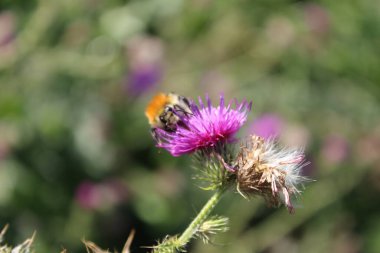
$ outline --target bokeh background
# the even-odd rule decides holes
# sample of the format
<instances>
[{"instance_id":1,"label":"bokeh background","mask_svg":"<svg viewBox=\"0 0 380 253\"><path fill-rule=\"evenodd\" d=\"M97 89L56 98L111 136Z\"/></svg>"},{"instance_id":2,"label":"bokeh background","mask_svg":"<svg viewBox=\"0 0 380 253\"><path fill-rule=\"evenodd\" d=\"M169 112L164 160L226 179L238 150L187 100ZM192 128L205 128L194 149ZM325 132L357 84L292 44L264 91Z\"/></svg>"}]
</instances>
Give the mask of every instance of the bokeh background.
<instances>
[{"instance_id":1,"label":"bokeh background","mask_svg":"<svg viewBox=\"0 0 380 253\"><path fill-rule=\"evenodd\" d=\"M335 252L339 253L380 252L380 28L380 2L371 0L321 1L259 0L250 1L200 0L54 0L0 0L0 227L11 224L5 240L10 244L18 244L37 230L35 245L36 252L58 252L65 247L70 253L85 252L81 239L92 240L103 248L121 249L131 229L137 229L131 252L147 252L142 246L150 246L167 234L179 234L212 193L200 190L191 178L193 174L190 157L173 158L166 151L155 148L144 113L145 106L157 91L173 91L191 98L210 94L216 104L219 93L223 92L227 99L252 100L254 105L248 121L240 136L255 133L264 136L277 135L284 144L291 146L304 146L311 165L305 168L304 174L315 180L307 185L298 201L296 215L289 215L285 208L270 209L259 199L248 202L234 192L228 193L214 212L230 217L230 231L215 238L214 245L205 246L200 242L193 242L188 252Z\"/></svg>"}]
</instances>

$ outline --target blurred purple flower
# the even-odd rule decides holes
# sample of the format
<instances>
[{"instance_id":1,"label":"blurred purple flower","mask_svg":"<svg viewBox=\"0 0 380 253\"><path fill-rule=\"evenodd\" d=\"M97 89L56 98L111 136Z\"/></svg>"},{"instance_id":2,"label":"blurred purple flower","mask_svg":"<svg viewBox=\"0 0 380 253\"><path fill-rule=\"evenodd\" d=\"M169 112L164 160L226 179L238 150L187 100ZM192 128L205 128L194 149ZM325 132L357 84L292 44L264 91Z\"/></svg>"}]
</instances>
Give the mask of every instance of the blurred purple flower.
<instances>
[{"instance_id":1,"label":"blurred purple flower","mask_svg":"<svg viewBox=\"0 0 380 253\"><path fill-rule=\"evenodd\" d=\"M93 183L86 181L80 184L76 191L76 195L75 198L76 200L83 208L88 209L93 209L100 205L100 201L99 197L96 193L96 185Z\"/></svg>"},{"instance_id":2,"label":"blurred purple flower","mask_svg":"<svg viewBox=\"0 0 380 253\"><path fill-rule=\"evenodd\" d=\"M328 164L336 165L342 162L347 158L349 149L347 141L342 137L336 135L332 135L327 137L324 141L321 152L323 158L325 162L330 163Z\"/></svg>"},{"instance_id":3,"label":"blurred purple flower","mask_svg":"<svg viewBox=\"0 0 380 253\"><path fill-rule=\"evenodd\" d=\"M15 18L13 14L14 13L8 12L2 12L4 13L0 13L0 47L6 46L8 44L14 39L15 31Z\"/></svg>"},{"instance_id":4,"label":"blurred purple flower","mask_svg":"<svg viewBox=\"0 0 380 253\"><path fill-rule=\"evenodd\" d=\"M123 184L116 180L110 180L103 182L99 183L95 183L87 181L82 182L78 187L76 191L75 198L81 207L92 210L95 209L102 209L113 206L119 203L126 198L127 192Z\"/></svg>"},{"instance_id":5,"label":"blurred purple flower","mask_svg":"<svg viewBox=\"0 0 380 253\"><path fill-rule=\"evenodd\" d=\"M124 81L124 87L127 93L133 96L139 95L152 89L160 82L163 70L163 47L162 43L158 38L148 37L137 37L129 40L127 47L127 57L130 68L127 76Z\"/></svg>"},{"instance_id":6,"label":"blurred purple flower","mask_svg":"<svg viewBox=\"0 0 380 253\"><path fill-rule=\"evenodd\" d=\"M134 95L139 95L149 90L154 88L158 83L161 80L162 72L160 68L156 66L145 66L147 67L142 67L138 69L132 70L129 73L127 77L125 82L128 84L127 91L129 94Z\"/></svg>"},{"instance_id":7,"label":"blurred purple flower","mask_svg":"<svg viewBox=\"0 0 380 253\"><path fill-rule=\"evenodd\" d=\"M157 146L166 149L174 156L178 156L198 151L207 151L215 148L220 144L235 141L234 137L236 133L246 121L247 115L251 108L251 103L247 103L246 101L239 103L235 100L235 109L231 109L232 105L231 101L226 107L225 104L223 94L220 97L220 105L217 107L213 107L208 96L206 98L207 105L205 106L201 98L199 98L199 107L194 103L191 104L192 115L183 118L182 120L183 124L178 124L177 130L174 132L168 132L161 129L157 129L157 133L159 141Z\"/></svg>"},{"instance_id":8,"label":"blurred purple flower","mask_svg":"<svg viewBox=\"0 0 380 253\"><path fill-rule=\"evenodd\" d=\"M252 135L253 134L257 135L266 139L273 137L279 137L277 136L281 133L282 127L282 121L280 117L276 115L272 114L264 114L256 119L251 125L249 131Z\"/></svg>"},{"instance_id":9,"label":"blurred purple flower","mask_svg":"<svg viewBox=\"0 0 380 253\"><path fill-rule=\"evenodd\" d=\"M327 11L322 6L315 4L310 3L312 4L307 4L304 8L305 21L310 31L315 33L318 35L323 35L327 33L329 31L330 27L330 19Z\"/></svg>"}]
</instances>

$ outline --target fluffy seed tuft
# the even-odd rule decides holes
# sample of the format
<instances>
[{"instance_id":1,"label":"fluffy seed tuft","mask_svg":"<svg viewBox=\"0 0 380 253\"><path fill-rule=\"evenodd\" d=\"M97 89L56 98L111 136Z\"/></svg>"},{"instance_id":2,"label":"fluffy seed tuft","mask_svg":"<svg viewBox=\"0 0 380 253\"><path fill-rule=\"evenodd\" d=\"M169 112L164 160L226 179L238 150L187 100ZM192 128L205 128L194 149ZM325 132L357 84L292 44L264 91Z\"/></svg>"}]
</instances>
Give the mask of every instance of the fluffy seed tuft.
<instances>
[{"instance_id":1,"label":"fluffy seed tuft","mask_svg":"<svg viewBox=\"0 0 380 253\"><path fill-rule=\"evenodd\" d=\"M284 202L290 213L295 212L291 201L292 196L299 193L297 186L306 179L300 175L301 168L305 166L303 150L293 149L279 148L277 143L272 139L266 140L261 137L252 134L241 146L237 158L236 174L237 182L237 191L244 197L248 197L258 195L264 197L268 204L276 207Z\"/></svg>"}]
</instances>

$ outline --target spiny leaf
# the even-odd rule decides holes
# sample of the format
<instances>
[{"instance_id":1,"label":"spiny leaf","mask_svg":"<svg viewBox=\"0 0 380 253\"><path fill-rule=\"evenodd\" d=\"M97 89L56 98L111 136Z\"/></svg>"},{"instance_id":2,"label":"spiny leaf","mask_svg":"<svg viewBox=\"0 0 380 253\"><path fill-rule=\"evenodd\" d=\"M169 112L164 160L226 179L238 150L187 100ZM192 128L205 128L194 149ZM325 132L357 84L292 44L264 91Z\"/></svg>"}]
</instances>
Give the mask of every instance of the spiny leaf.
<instances>
[{"instance_id":1,"label":"spiny leaf","mask_svg":"<svg viewBox=\"0 0 380 253\"><path fill-rule=\"evenodd\" d=\"M214 216L202 223L202 224L198 229L197 234L196 232L195 236L201 239L206 244L210 242L210 237L218 233L220 233L228 231L228 225L229 219L226 217L218 216Z\"/></svg>"},{"instance_id":2,"label":"spiny leaf","mask_svg":"<svg viewBox=\"0 0 380 253\"><path fill-rule=\"evenodd\" d=\"M153 253L168 253L185 252L185 248L183 247L186 245L182 245L179 241L177 236L171 236L173 237L166 236L164 239L155 246L151 247L153 248Z\"/></svg>"}]
</instances>

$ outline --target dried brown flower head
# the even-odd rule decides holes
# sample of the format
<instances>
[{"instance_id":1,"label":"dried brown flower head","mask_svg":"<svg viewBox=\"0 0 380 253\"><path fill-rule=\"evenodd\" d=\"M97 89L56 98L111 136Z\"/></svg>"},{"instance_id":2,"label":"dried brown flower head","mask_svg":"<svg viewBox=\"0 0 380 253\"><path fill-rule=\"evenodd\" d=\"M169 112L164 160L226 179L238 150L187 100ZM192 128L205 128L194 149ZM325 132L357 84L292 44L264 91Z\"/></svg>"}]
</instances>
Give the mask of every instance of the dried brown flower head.
<instances>
[{"instance_id":1,"label":"dried brown flower head","mask_svg":"<svg viewBox=\"0 0 380 253\"><path fill-rule=\"evenodd\" d=\"M236 170L237 186L239 193L245 197L257 196L258 195L264 197L268 204L276 207L284 202L290 212L295 211L290 199L292 195L300 193L296 186L305 179L299 175L301 167L305 166L304 157L302 150L279 148L277 144L273 139L267 140L255 135L251 135L247 139L241 146L237 158L237 166Z\"/></svg>"}]
</instances>

